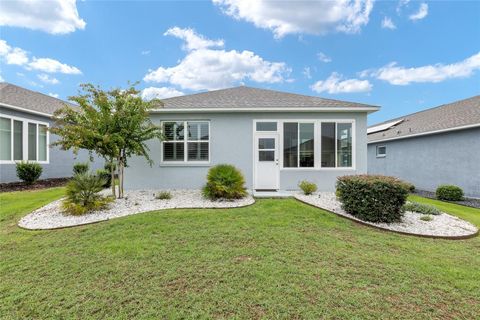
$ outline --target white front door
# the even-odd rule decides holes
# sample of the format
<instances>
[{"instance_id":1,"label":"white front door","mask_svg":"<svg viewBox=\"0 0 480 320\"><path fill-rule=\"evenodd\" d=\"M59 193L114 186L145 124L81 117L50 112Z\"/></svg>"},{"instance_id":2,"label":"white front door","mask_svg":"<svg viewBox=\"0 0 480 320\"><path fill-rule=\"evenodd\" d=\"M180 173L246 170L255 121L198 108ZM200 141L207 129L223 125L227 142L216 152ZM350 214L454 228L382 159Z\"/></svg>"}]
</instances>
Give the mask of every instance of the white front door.
<instances>
[{"instance_id":1,"label":"white front door","mask_svg":"<svg viewBox=\"0 0 480 320\"><path fill-rule=\"evenodd\" d=\"M279 138L277 133L257 133L255 136L255 144L254 148L255 158L255 175L254 188L257 190L275 190L279 189L279 149L278 142Z\"/></svg>"}]
</instances>

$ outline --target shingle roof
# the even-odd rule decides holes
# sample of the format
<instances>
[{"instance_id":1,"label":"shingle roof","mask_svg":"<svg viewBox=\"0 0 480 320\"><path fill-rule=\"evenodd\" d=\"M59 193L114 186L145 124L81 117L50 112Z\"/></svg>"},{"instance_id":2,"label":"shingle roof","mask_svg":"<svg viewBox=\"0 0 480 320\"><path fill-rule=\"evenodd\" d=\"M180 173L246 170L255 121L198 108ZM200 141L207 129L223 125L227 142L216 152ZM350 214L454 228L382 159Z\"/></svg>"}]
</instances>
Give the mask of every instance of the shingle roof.
<instances>
[{"instance_id":1,"label":"shingle roof","mask_svg":"<svg viewBox=\"0 0 480 320\"><path fill-rule=\"evenodd\" d=\"M73 106L72 104L56 98L37 92L33 91L5 82L0 82L0 104L5 104L47 114L51 115L58 109L62 108L66 104Z\"/></svg>"},{"instance_id":2,"label":"shingle roof","mask_svg":"<svg viewBox=\"0 0 480 320\"><path fill-rule=\"evenodd\" d=\"M229 108L233 109L244 108L254 108L265 109L272 108L313 107L311 108L320 107L332 108L339 107L351 107L355 108L376 107L374 106L359 103L342 101L277 91L243 86L212 91L201 93L163 99L164 106L158 109L201 109Z\"/></svg>"},{"instance_id":3,"label":"shingle roof","mask_svg":"<svg viewBox=\"0 0 480 320\"><path fill-rule=\"evenodd\" d=\"M473 97L447 104L408 115L383 122L369 127L370 128L376 127L388 123L403 119L403 121L385 130L368 134L368 140L369 142L410 136L440 130L452 129L465 126L480 124L480 94Z\"/></svg>"}]
</instances>

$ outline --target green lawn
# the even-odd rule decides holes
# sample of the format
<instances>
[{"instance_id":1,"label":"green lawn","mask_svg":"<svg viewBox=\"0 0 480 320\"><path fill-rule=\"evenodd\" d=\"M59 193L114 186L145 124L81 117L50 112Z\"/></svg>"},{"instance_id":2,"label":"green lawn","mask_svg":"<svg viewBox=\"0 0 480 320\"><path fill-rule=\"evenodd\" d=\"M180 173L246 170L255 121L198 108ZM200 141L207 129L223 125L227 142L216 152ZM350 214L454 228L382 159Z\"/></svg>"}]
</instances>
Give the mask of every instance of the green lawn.
<instances>
[{"instance_id":1,"label":"green lawn","mask_svg":"<svg viewBox=\"0 0 480 320\"><path fill-rule=\"evenodd\" d=\"M60 197L64 189L59 188L41 191L0 194L0 319L38 318L123 319L140 318L252 318L421 319L473 319L480 315L480 238L457 241L425 239L374 230L290 199L281 200L263 199L251 207L223 210L173 210L152 212L81 227L52 231L26 231L16 227L17 220L31 210ZM418 198L413 200L439 205L441 209L480 225L480 210Z\"/></svg>"}]
</instances>

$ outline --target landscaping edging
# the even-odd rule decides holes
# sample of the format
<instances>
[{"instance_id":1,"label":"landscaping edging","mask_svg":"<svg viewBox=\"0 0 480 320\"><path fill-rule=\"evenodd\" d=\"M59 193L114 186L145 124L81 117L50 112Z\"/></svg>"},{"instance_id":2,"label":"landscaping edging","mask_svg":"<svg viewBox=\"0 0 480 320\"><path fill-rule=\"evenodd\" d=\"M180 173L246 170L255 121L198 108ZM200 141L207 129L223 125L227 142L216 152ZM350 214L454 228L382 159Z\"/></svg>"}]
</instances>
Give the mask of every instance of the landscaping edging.
<instances>
[{"instance_id":1,"label":"landscaping edging","mask_svg":"<svg viewBox=\"0 0 480 320\"><path fill-rule=\"evenodd\" d=\"M393 232L400 234L428 238L446 239L453 240L458 240L472 238L479 234L478 228L472 224L466 221L442 212L443 218L452 219L452 221L461 222L467 228L468 226L468 232L459 233L454 235L425 233L409 232L402 230L396 230L394 227L395 223L386 227L385 224L378 224L364 221L350 215L341 209L338 200L336 205L325 206L320 206L318 203L318 199L323 196L333 203L332 197L335 197L333 193L322 193L308 196L301 194L295 195L295 199L301 202L311 206L326 210L337 215L363 225L375 228L380 230ZM406 214L417 215L421 214L407 212Z\"/></svg>"},{"instance_id":2,"label":"landscaping edging","mask_svg":"<svg viewBox=\"0 0 480 320\"><path fill-rule=\"evenodd\" d=\"M154 194L158 191L150 190L141 190L139 191L127 191L124 199L116 199L108 209L94 212L80 216L64 215L60 207L62 199L50 203L36 210L22 218L18 223L18 227L29 230L49 230L60 229L91 224L131 215L159 210L174 209L219 209L244 207L252 204L256 201L249 195L243 199L231 201L211 201L203 198L200 190L175 190L171 191L172 199L166 200L155 199Z\"/></svg>"}]
</instances>

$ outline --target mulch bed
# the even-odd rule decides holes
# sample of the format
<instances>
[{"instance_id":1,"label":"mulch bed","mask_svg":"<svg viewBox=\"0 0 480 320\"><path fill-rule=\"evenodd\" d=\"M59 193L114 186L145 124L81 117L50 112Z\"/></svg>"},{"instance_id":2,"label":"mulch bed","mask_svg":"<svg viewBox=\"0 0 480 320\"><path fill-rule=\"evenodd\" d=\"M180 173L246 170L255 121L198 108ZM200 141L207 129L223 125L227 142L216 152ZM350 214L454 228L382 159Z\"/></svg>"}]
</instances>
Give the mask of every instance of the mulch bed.
<instances>
[{"instance_id":1,"label":"mulch bed","mask_svg":"<svg viewBox=\"0 0 480 320\"><path fill-rule=\"evenodd\" d=\"M55 187L64 186L71 178L53 178L51 179L40 180L32 185L28 185L23 182L1 183L0 186L0 192L24 191L42 189Z\"/></svg>"},{"instance_id":2,"label":"mulch bed","mask_svg":"<svg viewBox=\"0 0 480 320\"><path fill-rule=\"evenodd\" d=\"M480 199L468 198L463 199L465 200L459 201L444 201L447 202L461 205L480 209ZM426 191L422 190L416 190L414 194L423 197L437 200L435 193L435 192Z\"/></svg>"}]
</instances>

